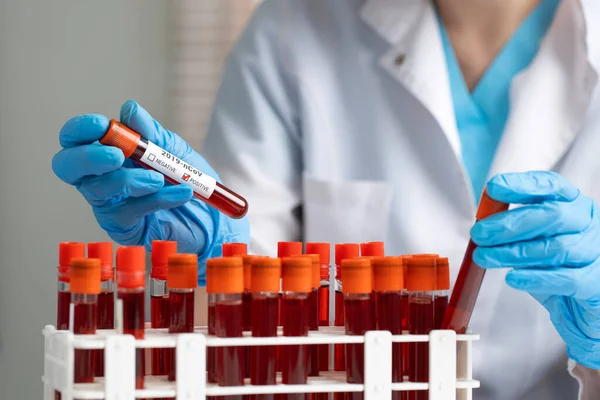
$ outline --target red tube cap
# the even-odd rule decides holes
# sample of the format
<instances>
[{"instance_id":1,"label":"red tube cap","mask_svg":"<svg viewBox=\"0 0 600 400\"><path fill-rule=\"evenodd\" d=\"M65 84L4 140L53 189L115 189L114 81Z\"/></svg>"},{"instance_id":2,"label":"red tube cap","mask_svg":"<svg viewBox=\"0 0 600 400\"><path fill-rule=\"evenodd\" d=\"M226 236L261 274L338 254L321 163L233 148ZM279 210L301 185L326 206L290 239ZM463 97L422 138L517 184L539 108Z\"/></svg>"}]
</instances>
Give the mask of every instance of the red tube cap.
<instances>
[{"instance_id":1,"label":"red tube cap","mask_svg":"<svg viewBox=\"0 0 600 400\"><path fill-rule=\"evenodd\" d=\"M305 254L318 254L320 258L321 265L329 265L330 263L331 247L329 243L319 242L307 242L306 245L306 249Z\"/></svg>"},{"instance_id":2,"label":"red tube cap","mask_svg":"<svg viewBox=\"0 0 600 400\"><path fill-rule=\"evenodd\" d=\"M224 243L222 246L222 257L229 257L242 256L247 255L248 250L246 243Z\"/></svg>"},{"instance_id":3,"label":"red tube cap","mask_svg":"<svg viewBox=\"0 0 600 400\"><path fill-rule=\"evenodd\" d=\"M280 258L293 256L302 254L302 242L278 242L277 247L277 257Z\"/></svg>"},{"instance_id":4,"label":"red tube cap","mask_svg":"<svg viewBox=\"0 0 600 400\"><path fill-rule=\"evenodd\" d=\"M361 256L382 257L385 255L384 248L384 242L368 242L360 244L360 250Z\"/></svg>"},{"instance_id":5,"label":"red tube cap","mask_svg":"<svg viewBox=\"0 0 600 400\"><path fill-rule=\"evenodd\" d=\"M106 281L114 279L113 258L113 246L112 242L93 242L87 244L88 253L88 257L91 258L99 259L101 264L101 281Z\"/></svg>"},{"instance_id":6,"label":"red tube cap","mask_svg":"<svg viewBox=\"0 0 600 400\"><path fill-rule=\"evenodd\" d=\"M69 269L71 262L72 258L81 258L85 257L85 244L80 242L60 242L59 245L59 257L58 276L58 280L62 282L69 282Z\"/></svg>"},{"instance_id":7,"label":"red tube cap","mask_svg":"<svg viewBox=\"0 0 600 400\"><path fill-rule=\"evenodd\" d=\"M151 276L152 278L165 281L168 279L168 262L169 256L177 253L177 244L175 241L159 240L152 241L151 263L152 261Z\"/></svg>"},{"instance_id":8,"label":"red tube cap","mask_svg":"<svg viewBox=\"0 0 600 400\"><path fill-rule=\"evenodd\" d=\"M118 288L136 289L145 287L145 250L143 246L126 246L117 249L116 257L117 283Z\"/></svg>"}]
</instances>

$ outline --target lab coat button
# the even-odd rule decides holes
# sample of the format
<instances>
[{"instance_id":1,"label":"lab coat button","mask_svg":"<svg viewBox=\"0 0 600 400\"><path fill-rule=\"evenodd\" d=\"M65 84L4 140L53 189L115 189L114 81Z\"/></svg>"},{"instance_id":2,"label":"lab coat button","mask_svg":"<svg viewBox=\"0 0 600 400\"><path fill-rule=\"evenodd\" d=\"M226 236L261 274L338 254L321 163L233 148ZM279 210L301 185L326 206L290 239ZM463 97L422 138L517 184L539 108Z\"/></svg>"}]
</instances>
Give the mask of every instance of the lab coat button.
<instances>
[{"instance_id":1,"label":"lab coat button","mask_svg":"<svg viewBox=\"0 0 600 400\"><path fill-rule=\"evenodd\" d=\"M404 62L406 57L405 54L398 54L394 60L394 64L397 66L401 66Z\"/></svg>"}]
</instances>

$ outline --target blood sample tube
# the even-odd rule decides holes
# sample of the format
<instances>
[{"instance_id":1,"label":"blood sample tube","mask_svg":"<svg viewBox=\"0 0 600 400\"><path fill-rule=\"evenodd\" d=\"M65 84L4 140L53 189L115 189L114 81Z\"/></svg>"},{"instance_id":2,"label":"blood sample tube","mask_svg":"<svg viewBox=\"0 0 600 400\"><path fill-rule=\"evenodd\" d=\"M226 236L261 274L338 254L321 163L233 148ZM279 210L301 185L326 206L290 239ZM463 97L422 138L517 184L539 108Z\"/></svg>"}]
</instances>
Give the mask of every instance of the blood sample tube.
<instances>
[{"instance_id":1,"label":"blood sample tube","mask_svg":"<svg viewBox=\"0 0 600 400\"><path fill-rule=\"evenodd\" d=\"M364 335L367 331L375 329L373 324L371 296L372 290L372 276L370 260L365 258L357 258L353 259L343 259L341 262L343 278L343 287L345 323L345 335ZM345 349L346 355L346 377L348 383L364 383L364 344L347 344ZM345 395L347 400L362 400L364 396L363 392L350 392Z\"/></svg>"},{"instance_id":2,"label":"blood sample tube","mask_svg":"<svg viewBox=\"0 0 600 400\"><path fill-rule=\"evenodd\" d=\"M194 290L197 286L198 268L198 256L195 254L171 254L168 258L168 276L167 283L169 290L169 333L192 333L194 330ZM168 375L169 382L176 380L176 358L175 349L168 349L171 354L168 358L169 362Z\"/></svg>"},{"instance_id":3,"label":"blood sample tube","mask_svg":"<svg viewBox=\"0 0 600 400\"><path fill-rule=\"evenodd\" d=\"M302 242L277 242L277 257L281 259L281 258L293 256L302 254ZM282 326L282 316L283 308L281 303L283 295L282 291L280 289L279 298L280 305L279 307L278 326ZM280 354L281 348L277 346L277 371L281 373Z\"/></svg>"},{"instance_id":4,"label":"blood sample tube","mask_svg":"<svg viewBox=\"0 0 600 400\"><path fill-rule=\"evenodd\" d=\"M57 330L69 330L69 320L71 297L69 287L69 269L72 258L83 258L85 255L85 244L77 242L60 242L59 247L58 283L57 320Z\"/></svg>"},{"instance_id":5,"label":"blood sample tube","mask_svg":"<svg viewBox=\"0 0 600 400\"><path fill-rule=\"evenodd\" d=\"M402 293L404 285L402 257L376 257L371 260L373 275L373 291L377 296L377 330L388 330L393 335L402 335L402 320L403 316L402 301ZM392 343L392 382L403 382L403 377L402 364L403 360L402 355L402 343ZM399 400L403 398L404 392L394 391L392 394L392 400Z\"/></svg>"},{"instance_id":6,"label":"blood sample tube","mask_svg":"<svg viewBox=\"0 0 600 400\"><path fill-rule=\"evenodd\" d=\"M97 311L97 329L114 329L114 295L115 287L113 261L113 247L111 242L96 242L87 244L89 258L99 259L101 264L101 288L98 296ZM100 377L104 376L104 350L95 350L95 376Z\"/></svg>"},{"instance_id":7,"label":"blood sample tube","mask_svg":"<svg viewBox=\"0 0 600 400\"><path fill-rule=\"evenodd\" d=\"M117 285L118 297L122 305L123 333L133 335L135 339L144 339L145 283L145 249L141 246L128 246L118 248L116 254ZM145 353L144 349L136 349L136 389L144 389L145 364Z\"/></svg>"},{"instance_id":8,"label":"blood sample tube","mask_svg":"<svg viewBox=\"0 0 600 400\"><path fill-rule=\"evenodd\" d=\"M360 243L360 252L361 256L366 257L385 257L384 242L368 242L366 243ZM374 290L371 296L371 300L373 308L372 315L375 320L374 325L376 325L376 320L378 315L377 310L377 294Z\"/></svg>"},{"instance_id":9,"label":"blood sample tube","mask_svg":"<svg viewBox=\"0 0 600 400\"><path fill-rule=\"evenodd\" d=\"M440 257L437 259L436 270L436 290L434 295L435 313L435 329L440 329L442 325L444 316L447 309L450 289L450 274L448 257Z\"/></svg>"},{"instance_id":10,"label":"blood sample tube","mask_svg":"<svg viewBox=\"0 0 600 400\"><path fill-rule=\"evenodd\" d=\"M151 327L156 329L165 328L169 328L169 320L170 316L169 305L169 295L167 283L168 273L168 260L169 256L177 252L177 245L176 241L156 240L152 242L151 261L150 289ZM151 351L151 375L167 375L172 353L171 349L161 348L153 348Z\"/></svg>"},{"instance_id":11,"label":"blood sample tube","mask_svg":"<svg viewBox=\"0 0 600 400\"><path fill-rule=\"evenodd\" d=\"M329 269L330 259L330 243L306 243L306 254L318 254L320 259L320 286L318 290L318 301L319 311L318 320L319 326L330 326L330 321L329 309L330 295L329 287L330 283ZM322 345L317 345L319 349L319 371L329 371L329 361L330 345L326 344L320 344Z\"/></svg>"},{"instance_id":12,"label":"blood sample tube","mask_svg":"<svg viewBox=\"0 0 600 400\"><path fill-rule=\"evenodd\" d=\"M97 323L97 309L98 295L100 292L100 260L87 258L73 258L69 270L71 294L71 304L73 316L73 320L71 330L74 334L95 334ZM75 349L74 356L73 383L94 383L95 367L94 357L96 353L92 350Z\"/></svg>"},{"instance_id":13,"label":"blood sample tube","mask_svg":"<svg viewBox=\"0 0 600 400\"><path fill-rule=\"evenodd\" d=\"M409 295L409 334L427 334L434 329L434 293L436 286L436 257L411 257L404 260L407 264L406 275L406 283ZM410 344L409 348L410 356L409 381L414 382L429 382L429 345L426 341ZM411 391L408 399L415 400L428 400L428 391Z\"/></svg>"},{"instance_id":14,"label":"blood sample tube","mask_svg":"<svg viewBox=\"0 0 600 400\"><path fill-rule=\"evenodd\" d=\"M348 243L346 244L335 244L335 251L336 274L335 289L335 316L334 325L342 327L344 326L344 317L343 286L343 281L341 264L342 260L355 258L359 256L359 244ZM345 371L345 355L344 344L336 344L334 347L334 371ZM335 395L338 400L341 396L341 393L336 393Z\"/></svg>"},{"instance_id":15,"label":"blood sample tube","mask_svg":"<svg viewBox=\"0 0 600 400\"><path fill-rule=\"evenodd\" d=\"M256 259L261 257L254 255L246 255L242 256L243 264L244 286L244 293L242 294L243 314L243 331L251 331L252 321L252 302L251 279L251 273L253 264ZM250 378L250 347L245 347L245 378Z\"/></svg>"},{"instance_id":16,"label":"blood sample tube","mask_svg":"<svg viewBox=\"0 0 600 400\"><path fill-rule=\"evenodd\" d=\"M277 337L278 300L281 274L281 263L279 258L259 257L254 260L251 271L252 313L252 337ZM252 385L276 385L276 346L250 346L250 381ZM263 394L250 397L254 400L275 400L275 394Z\"/></svg>"},{"instance_id":17,"label":"blood sample tube","mask_svg":"<svg viewBox=\"0 0 600 400\"><path fill-rule=\"evenodd\" d=\"M402 329L403 333L408 333L409 327L408 321L409 311L409 300L408 292L406 287L407 265L407 259L411 257L410 255L402 255L401 257L403 266L404 286L403 290L401 294L401 306L402 310L401 317ZM410 343L406 342L401 344L403 361L402 364L402 374L404 378L408 379L409 372L410 366L410 356L409 351ZM406 392L403 392L403 399L408 397Z\"/></svg>"},{"instance_id":18,"label":"blood sample tube","mask_svg":"<svg viewBox=\"0 0 600 400\"><path fill-rule=\"evenodd\" d=\"M458 334L466 333L473 309L485 274L485 270L474 263L472 259L472 256L476 246L472 240L470 240L466 250L456 282L453 289L442 325L442 329L450 329L455 330ZM508 210L509 205L491 199L484 190L476 215L476 220L480 220L494 214Z\"/></svg>"},{"instance_id":19,"label":"blood sample tube","mask_svg":"<svg viewBox=\"0 0 600 400\"><path fill-rule=\"evenodd\" d=\"M218 337L243 337L243 308L242 304L243 282L243 260L239 257L210 258L207 262L207 287L207 292L215 295L214 316L214 334ZM244 384L245 357L244 347L238 346L217 348L217 383L221 386L240 386ZM243 395L232 395L224 398L235 400L242 400Z\"/></svg>"},{"instance_id":20,"label":"blood sample tube","mask_svg":"<svg viewBox=\"0 0 600 400\"><path fill-rule=\"evenodd\" d=\"M317 254L306 254L294 257L305 257L311 261L311 291L308 296L308 317L309 331L318 331L319 321L319 307L318 290L320 286L320 256ZM309 347L308 376L319 376L319 362L318 345L311 345Z\"/></svg>"},{"instance_id":21,"label":"blood sample tube","mask_svg":"<svg viewBox=\"0 0 600 400\"><path fill-rule=\"evenodd\" d=\"M242 197L217 181L213 177L209 176L153 143L142 137L136 132L115 120L111 120L107 132L100 140L102 144L119 148L124 154L125 158L130 158L143 167L154 170L163 174L166 180L173 184L187 184L192 186L195 197L213 207L228 216L237 219L241 218L247 213L248 207L247 201Z\"/></svg>"},{"instance_id":22,"label":"blood sample tube","mask_svg":"<svg viewBox=\"0 0 600 400\"><path fill-rule=\"evenodd\" d=\"M307 336L309 331L308 318L309 309L308 304L308 296L311 291L311 261L304 257L285 257L281 259L282 265L282 288L283 292L282 305L283 336ZM282 384L306 384L308 375L308 345L284 345L281 350ZM304 400L309 398L308 394L300 393L284 395L289 400Z\"/></svg>"}]
</instances>

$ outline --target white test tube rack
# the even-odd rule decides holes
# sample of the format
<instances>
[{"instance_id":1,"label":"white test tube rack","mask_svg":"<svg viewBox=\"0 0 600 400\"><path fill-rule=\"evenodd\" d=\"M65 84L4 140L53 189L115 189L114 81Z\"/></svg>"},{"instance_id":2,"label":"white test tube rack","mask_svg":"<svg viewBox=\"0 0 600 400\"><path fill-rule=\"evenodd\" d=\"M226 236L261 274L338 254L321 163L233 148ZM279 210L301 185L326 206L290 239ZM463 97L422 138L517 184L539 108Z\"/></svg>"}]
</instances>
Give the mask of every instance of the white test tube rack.
<instances>
[{"instance_id":1,"label":"white test tube rack","mask_svg":"<svg viewBox=\"0 0 600 400\"><path fill-rule=\"evenodd\" d=\"M136 340L130 335L117 334L115 330L103 330L94 335L75 335L67 331L59 331L49 324L43 331L45 340L44 363L44 400L54 400L54 390L61 391L61 400L84 399L128 400L139 398L175 398L179 400L203 400L208 396L275 393L309 393L364 392L364 400L391 400L391 391L429 390L429 400L471 400L473 388L479 388L480 382L472 379L472 341L480 339L476 334L457 335L454 331L436 330L427 335L392 335L385 331L371 331L362 336L343 335L343 327L320 327L319 332L310 332L308 337L255 338L248 336L241 338L218 338L206 335L206 328L197 327L194 333L184 334L169 334L166 329L147 329L143 340ZM331 344L336 343L365 343L364 384L347 384L345 372L322 372L322 376L310 377L307 385L290 385L252 386L221 387L206 382L206 348L222 346L248 346L302 344ZM392 383L392 342L429 342L429 383L416 383L410 382ZM146 375L144 390L135 390L135 348L176 348L176 382L170 382L164 377ZM96 378L96 383L73 384L74 349L104 349L105 363L105 378ZM457 343L460 349L457 353Z\"/></svg>"}]
</instances>

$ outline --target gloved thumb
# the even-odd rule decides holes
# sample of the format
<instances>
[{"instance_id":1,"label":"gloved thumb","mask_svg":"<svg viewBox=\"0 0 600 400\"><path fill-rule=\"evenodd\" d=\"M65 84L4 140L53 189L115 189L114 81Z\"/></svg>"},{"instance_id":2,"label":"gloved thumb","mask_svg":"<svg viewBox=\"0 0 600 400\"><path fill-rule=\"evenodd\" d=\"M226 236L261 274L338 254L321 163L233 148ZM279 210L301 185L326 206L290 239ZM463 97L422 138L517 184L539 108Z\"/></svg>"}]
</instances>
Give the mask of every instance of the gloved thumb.
<instances>
[{"instance_id":1,"label":"gloved thumb","mask_svg":"<svg viewBox=\"0 0 600 400\"><path fill-rule=\"evenodd\" d=\"M122 105L120 112L120 121L124 124L138 133L143 137L176 156L183 159L195 151L180 137L176 134L163 128L160 123L155 120L147 111L136 102L132 100L129 100Z\"/></svg>"}]
</instances>

